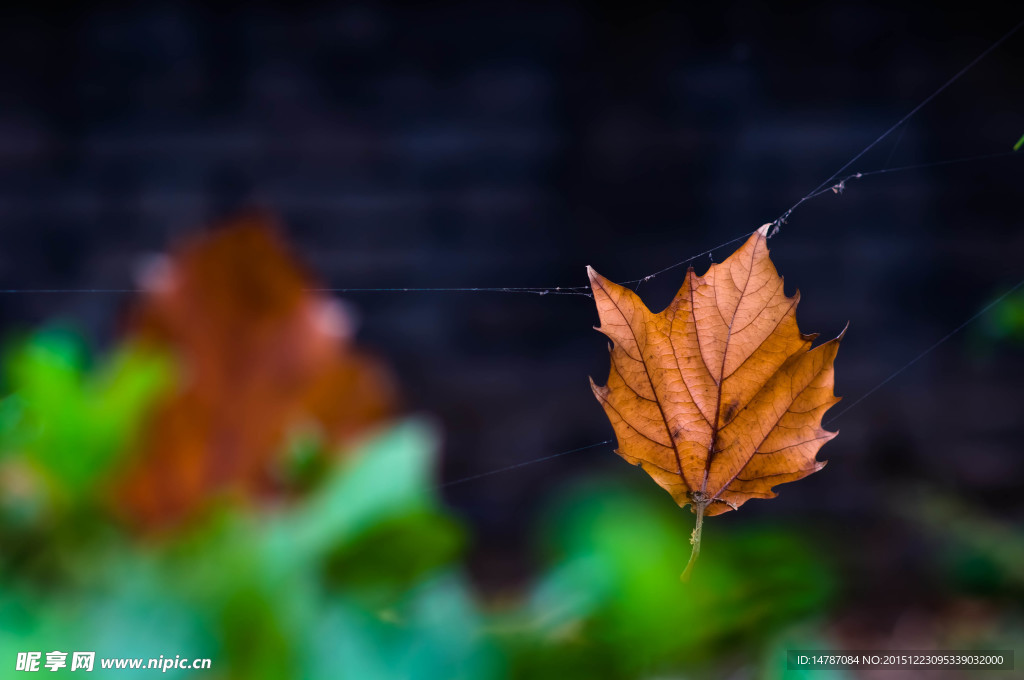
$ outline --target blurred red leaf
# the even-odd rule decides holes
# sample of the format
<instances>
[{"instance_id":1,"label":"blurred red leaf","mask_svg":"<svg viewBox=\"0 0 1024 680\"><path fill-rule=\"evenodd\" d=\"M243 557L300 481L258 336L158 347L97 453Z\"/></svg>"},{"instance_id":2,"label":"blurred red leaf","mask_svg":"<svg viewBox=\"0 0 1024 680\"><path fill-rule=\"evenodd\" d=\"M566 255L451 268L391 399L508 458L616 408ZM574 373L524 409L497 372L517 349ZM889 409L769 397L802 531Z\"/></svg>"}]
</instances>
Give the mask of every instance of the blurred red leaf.
<instances>
[{"instance_id":1,"label":"blurred red leaf","mask_svg":"<svg viewBox=\"0 0 1024 680\"><path fill-rule=\"evenodd\" d=\"M252 497L274 489L273 462L284 448L290 428L303 422L317 425L329 445L336 446L390 415L396 401L390 375L379 362L350 343L351 323L342 305L313 290L312 279L295 261L269 220L252 217L237 220L185 241L170 257L151 265L143 277L146 290L131 318L130 335L168 350L179 360L182 372L177 389L156 408L115 494L119 509L143 526L171 525L201 508L212 496Z\"/></svg>"}]
</instances>

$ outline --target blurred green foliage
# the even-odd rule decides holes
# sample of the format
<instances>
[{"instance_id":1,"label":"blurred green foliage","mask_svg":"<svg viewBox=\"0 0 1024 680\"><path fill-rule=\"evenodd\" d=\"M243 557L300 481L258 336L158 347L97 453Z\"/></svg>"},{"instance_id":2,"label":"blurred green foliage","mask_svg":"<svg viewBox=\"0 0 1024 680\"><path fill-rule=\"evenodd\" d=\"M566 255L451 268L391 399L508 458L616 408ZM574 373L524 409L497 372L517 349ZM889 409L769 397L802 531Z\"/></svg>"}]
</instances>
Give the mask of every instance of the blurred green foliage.
<instances>
[{"instance_id":1,"label":"blurred green foliage","mask_svg":"<svg viewBox=\"0 0 1024 680\"><path fill-rule=\"evenodd\" d=\"M765 526L732 532L717 530L692 582L681 583L678 576L690 553L688 518L666 497L608 482L592 481L561 497L545 518L543 544L553 564L530 598L528 615L538 634L516 640L520 677L556 677L569 669L584 669L590 677L611 678L646 677L684 668L712 667L723 659L750 660L779 630L821 612L835 589L830 569L806 540L791 532Z\"/></svg>"},{"instance_id":2,"label":"blurred green foliage","mask_svg":"<svg viewBox=\"0 0 1024 680\"><path fill-rule=\"evenodd\" d=\"M200 526L175 538L146 542L107 535L80 549L59 587L44 587L8 578L0 586L0 659L13 658L18 650L95 650L103 656L152 657L177 654L214 659L215 678L409 678L495 677L487 668L496 656L488 650L476 604L458 570L451 565L462 543L462 531L454 521L429 521L441 514L430 480L435 444L431 429L422 423L406 422L372 440L339 466L315 493L290 508L255 513L225 508Z\"/></svg>"},{"instance_id":3,"label":"blurred green foliage","mask_svg":"<svg viewBox=\"0 0 1024 680\"><path fill-rule=\"evenodd\" d=\"M986 315L980 327L982 335L990 341L1007 341L1015 343L1024 343L1024 292L1018 291L999 302L991 312Z\"/></svg>"},{"instance_id":4,"label":"blurred green foliage","mask_svg":"<svg viewBox=\"0 0 1024 680\"><path fill-rule=\"evenodd\" d=\"M985 515L982 511L951 494L927 488L919 488L907 496L914 501L896 510L919 524L925 531L941 539L940 559L936 562L950 584L965 592L986 596L1010 596L1024 602L1024 530Z\"/></svg>"},{"instance_id":5,"label":"blurred green foliage","mask_svg":"<svg viewBox=\"0 0 1024 680\"><path fill-rule=\"evenodd\" d=\"M176 380L169 360L127 347L106 361L90 362L81 343L69 334L48 330L9 350L4 367L8 395L0 405L0 542L0 663L12 662L18 651L95 651L101 657L200 657L214 660L204 677L256 680L357 678L361 680L567 678L717 677L742 667L758 677L777 678L786 655L779 635L786 631L809 647L804 631L828 605L836 586L832 570L809 539L793 531L763 525L732 532L717 523L692 582L682 585L677 576L687 558L692 520L652 485L631 486L604 480L589 480L559 495L543 515L538 543L545 565L538 581L500 607L473 590L460 565L468 541L461 523L444 508L436 492L437 434L426 422L411 420L394 424L341 455L325 451L314 433L297 431L283 453L283 471L295 494L265 506L221 505L187 528L154 536L138 536L105 515L97 498L155 399Z\"/></svg>"},{"instance_id":6,"label":"blurred green foliage","mask_svg":"<svg viewBox=\"0 0 1024 680\"><path fill-rule=\"evenodd\" d=\"M170 385L174 373L169 359L137 347L126 347L100 366L90 367L86 349L78 337L67 331L50 329L31 336L8 352L3 363L3 377L8 396L0 402L0 456L15 456L31 467L54 496L52 503L73 505L96 492L98 483L110 470L142 423L142 417L157 396Z\"/></svg>"}]
</instances>

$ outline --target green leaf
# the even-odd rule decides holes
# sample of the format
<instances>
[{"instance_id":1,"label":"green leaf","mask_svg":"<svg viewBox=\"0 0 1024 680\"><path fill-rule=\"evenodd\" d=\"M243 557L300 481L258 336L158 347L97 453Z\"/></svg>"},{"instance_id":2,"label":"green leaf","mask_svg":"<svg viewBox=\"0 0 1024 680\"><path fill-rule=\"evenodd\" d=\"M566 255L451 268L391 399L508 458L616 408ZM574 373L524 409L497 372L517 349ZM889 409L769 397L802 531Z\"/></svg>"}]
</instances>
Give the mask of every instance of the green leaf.
<instances>
[{"instance_id":1,"label":"green leaf","mask_svg":"<svg viewBox=\"0 0 1024 680\"><path fill-rule=\"evenodd\" d=\"M336 468L311 499L285 516L270 531L268 537L273 546L287 546L289 560L310 560L324 555L338 546L355 538L374 525L406 514L431 510L437 507L432 470L436 459L437 435L433 427L423 421L409 420L382 432L364 443Z\"/></svg>"},{"instance_id":2,"label":"green leaf","mask_svg":"<svg viewBox=\"0 0 1024 680\"><path fill-rule=\"evenodd\" d=\"M97 366L89 367L85 347L78 337L67 331L48 330L37 333L8 353L5 359L5 377L10 393L0 404L0 450L4 455L18 457L28 464L45 479L56 498L73 504L98 491L98 482L105 476L136 434L147 411L172 382L173 370L169 358L136 346L126 346Z\"/></svg>"},{"instance_id":3,"label":"green leaf","mask_svg":"<svg viewBox=\"0 0 1024 680\"><path fill-rule=\"evenodd\" d=\"M678 583L678 564L689 554L689 526L679 518L671 501L641 490L608 483L593 484L566 494L547 518L547 548L552 566L531 597L529 621L540 639L548 641L519 657L543 655L542 648L553 645L564 654L578 653L579 661L614 671L606 677L627 677L673 671L711 662L738 649L755 649L781 626L791 624L821 611L834 588L830 570L800 533L769 527L751 527L718 535L702 554L702 570L689 584Z\"/></svg>"}]
</instances>

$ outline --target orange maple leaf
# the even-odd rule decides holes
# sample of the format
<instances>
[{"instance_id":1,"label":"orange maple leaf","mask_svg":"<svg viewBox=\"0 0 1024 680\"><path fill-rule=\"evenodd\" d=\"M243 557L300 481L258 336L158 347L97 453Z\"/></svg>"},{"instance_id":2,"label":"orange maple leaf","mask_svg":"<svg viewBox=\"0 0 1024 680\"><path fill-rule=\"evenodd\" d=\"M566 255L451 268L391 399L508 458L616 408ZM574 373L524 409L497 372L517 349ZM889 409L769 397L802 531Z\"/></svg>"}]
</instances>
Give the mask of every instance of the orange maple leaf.
<instances>
[{"instance_id":1,"label":"orange maple leaf","mask_svg":"<svg viewBox=\"0 0 1024 680\"><path fill-rule=\"evenodd\" d=\"M821 469L826 463L815 459L819 448L838 433L825 430L820 423L825 412L840 400L833 393L834 377L833 364L842 335L812 349L816 335L802 335L797 325L795 311L800 295L785 296L782 279L768 256L766 224L724 262L712 265L702 278L690 268L682 287L667 309L653 314L633 291L611 282L587 267L601 323L598 329L611 339L611 370L606 386L591 385L615 430L619 445L617 453L630 463L641 467L682 506L689 505L698 517L692 540L694 550L683 576L687 577L699 552L703 517L734 510L751 498L774 498L773 486L797 480Z\"/></svg>"}]
</instances>

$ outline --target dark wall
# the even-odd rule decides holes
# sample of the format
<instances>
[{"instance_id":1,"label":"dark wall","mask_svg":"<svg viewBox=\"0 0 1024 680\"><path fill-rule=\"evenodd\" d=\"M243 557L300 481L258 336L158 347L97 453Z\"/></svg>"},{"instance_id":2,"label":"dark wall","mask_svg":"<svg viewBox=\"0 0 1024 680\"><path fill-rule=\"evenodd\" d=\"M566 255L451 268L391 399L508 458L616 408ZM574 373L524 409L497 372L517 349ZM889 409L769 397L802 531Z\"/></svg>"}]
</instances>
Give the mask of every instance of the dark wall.
<instances>
[{"instance_id":1,"label":"dark wall","mask_svg":"<svg viewBox=\"0 0 1024 680\"><path fill-rule=\"evenodd\" d=\"M775 10L763 4L692 3L655 6L499 2L410 6L249 4L232 10L108 6L59 15L5 12L0 25L0 288L130 288L139 256L164 249L178 235L253 204L277 211L296 246L326 284L342 287L584 286L587 263L616 281L644 276L771 221L942 84L1018 21L1019 16L842 3ZM778 269L804 294L799 316L803 330L832 335L851 322L837 365L837 392L854 401L1024 275L1020 157L868 177L802 206L771 242ZM410 410L437 414L447 432L443 478L451 480L603 440L612 433L585 379L607 375L607 354L590 299L574 296L451 292L348 294L363 316L362 338L397 365ZM987 339L977 323L939 347L835 422L843 434L822 451L832 462L825 472L782 490L779 500L743 507L747 517L816 517L865 525L889 515L895 483L929 481L1006 517L1020 517L1024 465L1020 390L1024 369L1021 346ZM850 169L871 170L1009 150L1024 131L1024 33L994 52ZM447 498L476 528L479 560L494 578L513 578L523 567L517 545L540 500L569 479L595 469L635 476L606 446L445 489ZM4 294L0 317L6 334L57 317L71 320L102 345L114 335L126 294ZM677 267L640 286L652 308L667 303L686 270Z\"/></svg>"}]
</instances>

